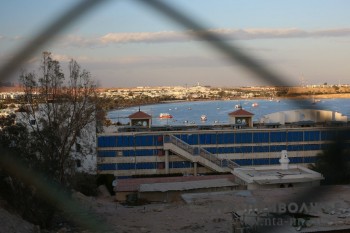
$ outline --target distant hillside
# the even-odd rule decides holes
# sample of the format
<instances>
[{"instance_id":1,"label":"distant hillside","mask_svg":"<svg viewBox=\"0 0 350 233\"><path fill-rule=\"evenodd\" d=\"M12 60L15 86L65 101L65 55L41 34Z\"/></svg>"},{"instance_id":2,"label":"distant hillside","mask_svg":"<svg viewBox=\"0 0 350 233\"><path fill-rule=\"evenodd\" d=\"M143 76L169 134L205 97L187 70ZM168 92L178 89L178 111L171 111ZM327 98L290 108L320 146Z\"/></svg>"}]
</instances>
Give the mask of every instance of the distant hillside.
<instances>
[{"instance_id":1,"label":"distant hillside","mask_svg":"<svg viewBox=\"0 0 350 233\"><path fill-rule=\"evenodd\" d=\"M350 92L350 87L344 86L326 86L322 87L292 87L288 88L288 92L286 93L286 97L290 97L302 95L308 95L312 96L315 95L334 94L349 94Z\"/></svg>"}]
</instances>

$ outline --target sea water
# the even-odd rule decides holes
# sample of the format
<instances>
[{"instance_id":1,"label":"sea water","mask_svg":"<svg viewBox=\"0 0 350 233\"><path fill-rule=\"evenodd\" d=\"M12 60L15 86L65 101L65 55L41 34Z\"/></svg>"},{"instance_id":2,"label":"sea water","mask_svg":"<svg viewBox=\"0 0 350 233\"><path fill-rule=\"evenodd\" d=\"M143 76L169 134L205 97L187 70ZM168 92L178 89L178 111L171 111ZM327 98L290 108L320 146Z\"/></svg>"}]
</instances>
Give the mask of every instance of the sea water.
<instances>
[{"instance_id":1,"label":"sea water","mask_svg":"<svg viewBox=\"0 0 350 233\"><path fill-rule=\"evenodd\" d=\"M166 103L142 106L140 106L140 110L152 116L152 125L176 125L199 124L203 125L220 124L225 124L229 122L229 118L228 114L237 110L236 106L239 105L245 110L254 114L253 121L259 121L265 115L276 112L299 109L308 109L329 110L339 112L346 116L350 119L350 99L320 99L318 102L314 103L310 100L293 100L289 99L271 100L253 99L255 100L238 100L216 101L198 101L184 102ZM107 117L114 123L118 122L125 124L129 122L128 116L139 110L139 106L122 109L109 111ZM174 117L170 119L160 119L159 117L160 113L168 113ZM201 115L206 115L207 119L206 121L201 121Z\"/></svg>"}]
</instances>

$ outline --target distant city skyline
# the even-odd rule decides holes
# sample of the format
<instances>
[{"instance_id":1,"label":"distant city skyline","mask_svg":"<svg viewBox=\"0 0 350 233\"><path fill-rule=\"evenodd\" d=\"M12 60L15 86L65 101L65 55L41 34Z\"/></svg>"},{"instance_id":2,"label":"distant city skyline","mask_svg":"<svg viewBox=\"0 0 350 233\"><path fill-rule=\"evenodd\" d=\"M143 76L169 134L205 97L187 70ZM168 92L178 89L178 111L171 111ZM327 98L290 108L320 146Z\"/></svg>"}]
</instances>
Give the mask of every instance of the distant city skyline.
<instances>
[{"instance_id":1,"label":"distant city skyline","mask_svg":"<svg viewBox=\"0 0 350 233\"><path fill-rule=\"evenodd\" d=\"M55 59L61 61L63 70L67 68L67 61L73 57L81 66L89 71L102 87L171 86L193 86L197 84L215 86L252 86L271 85L238 65L230 61L223 55L209 47L207 43L193 36L194 31L181 27L161 14L135 1L107 1L64 30L57 38L44 46L28 60L25 67L28 71L37 70L42 51L50 51ZM285 78L291 85L332 84L348 84L350 79L350 68L347 64L350 55L350 16L348 12L350 2L345 0L277 1L279 0L264 1L224 0L220 1L194 0L163 0L202 23L210 31L224 38L226 42L234 44ZM0 10L0 67L20 48L47 24L72 6L76 1L65 0L57 1L47 1L41 0L33 1L14 0L4 2ZM19 71L10 81L16 81Z\"/></svg>"}]
</instances>

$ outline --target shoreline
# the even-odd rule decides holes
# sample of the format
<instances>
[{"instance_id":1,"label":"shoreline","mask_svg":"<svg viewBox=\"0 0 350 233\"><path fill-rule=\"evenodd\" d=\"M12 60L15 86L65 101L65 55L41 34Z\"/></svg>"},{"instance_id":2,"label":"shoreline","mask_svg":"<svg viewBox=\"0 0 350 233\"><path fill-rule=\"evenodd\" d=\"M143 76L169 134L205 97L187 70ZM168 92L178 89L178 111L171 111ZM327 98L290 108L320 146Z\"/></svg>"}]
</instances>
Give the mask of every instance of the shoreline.
<instances>
[{"instance_id":1,"label":"shoreline","mask_svg":"<svg viewBox=\"0 0 350 233\"><path fill-rule=\"evenodd\" d=\"M146 104L125 106L126 107L115 108L108 110L108 112L112 111L125 109L139 106L139 107L152 105L165 104L177 103L186 102L199 102L220 101L233 101L246 100L250 101L255 100L269 100L269 98L265 97L253 97L249 98L240 98L220 99L204 99L184 100L173 100L163 101L156 103L150 103ZM289 96L274 97L274 100L285 99L297 100L304 99L350 99L350 93L346 94L327 94L309 95Z\"/></svg>"}]
</instances>

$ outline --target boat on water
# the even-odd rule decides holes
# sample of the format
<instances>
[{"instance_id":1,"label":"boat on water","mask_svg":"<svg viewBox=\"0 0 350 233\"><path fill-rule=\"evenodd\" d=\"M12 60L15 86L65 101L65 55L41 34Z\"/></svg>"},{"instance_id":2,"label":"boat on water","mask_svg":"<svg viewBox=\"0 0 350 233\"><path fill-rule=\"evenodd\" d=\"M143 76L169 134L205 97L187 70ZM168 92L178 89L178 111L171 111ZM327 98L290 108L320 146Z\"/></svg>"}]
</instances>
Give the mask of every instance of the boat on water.
<instances>
[{"instance_id":1,"label":"boat on water","mask_svg":"<svg viewBox=\"0 0 350 233\"><path fill-rule=\"evenodd\" d=\"M201 121L206 121L207 120L207 116L205 115L201 115L201 118L200 116Z\"/></svg>"},{"instance_id":2,"label":"boat on water","mask_svg":"<svg viewBox=\"0 0 350 233\"><path fill-rule=\"evenodd\" d=\"M318 103L319 102L321 101L317 99L312 99L312 102L311 102L313 105Z\"/></svg>"},{"instance_id":3,"label":"boat on water","mask_svg":"<svg viewBox=\"0 0 350 233\"><path fill-rule=\"evenodd\" d=\"M162 119L169 119L174 117L170 114L168 113L160 113L159 118Z\"/></svg>"},{"instance_id":4,"label":"boat on water","mask_svg":"<svg viewBox=\"0 0 350 233\"><path fill-rule=\"evenodd\" d=\"M253 102L252 107L258 107L260 105L258 103L254 103Z\"/></svg>"},{"instance_id":5,"label":"boat on water","mask_svg":"<svg viewBox=\"0 0 350 233\"><path fill-rule=\"evenodd\" d=\"M239 104L236 104L235 107L237 109L241 109L243 107Z\"/></svg>"}]
</instances>

